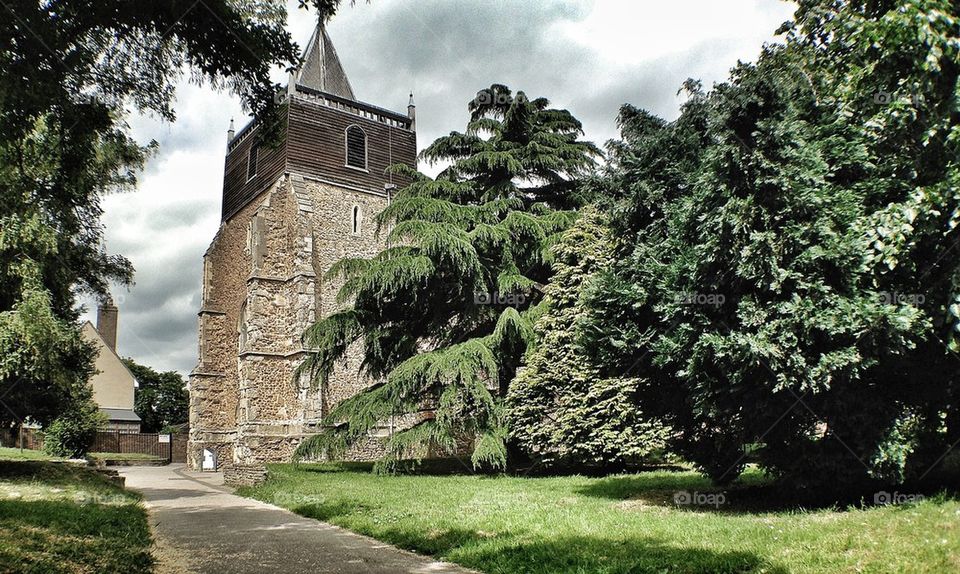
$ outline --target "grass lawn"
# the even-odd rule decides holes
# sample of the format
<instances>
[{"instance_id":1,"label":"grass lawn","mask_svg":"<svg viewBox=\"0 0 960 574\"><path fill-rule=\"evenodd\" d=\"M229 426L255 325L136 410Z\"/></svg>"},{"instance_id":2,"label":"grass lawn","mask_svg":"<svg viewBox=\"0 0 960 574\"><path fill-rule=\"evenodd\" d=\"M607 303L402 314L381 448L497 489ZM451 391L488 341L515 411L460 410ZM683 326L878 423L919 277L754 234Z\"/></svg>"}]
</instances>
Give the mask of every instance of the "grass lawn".
<instances>
[{"instance_id":1,"label":"grass lawn","mask_svg":"<svg viewBox=\"0 0 960 574\"><path fill-rule=\"evenodd\" d=\"M960 573L960 501L942 495L915 503L862 509L764 510L760 475L747 475L741 490L730 490L722 496L695 472L654 472L598 478L572 477L529 478L469 476L376 476L349 466L329 465L272 465L268 482L239 492L404 547L490 573L576 572L581 573L860 573ZM678 496L701 501L704 505L678 506L673 497Z\"/></svg>"},{"instance_id":2,"label":"grass lawn","mask_svg":"<svg viewBox=\"0 0 960 574\"><path fill-rule=\"evenodd\" d=\"M89 468L72 464L35 461L0 461L0 572L37 573L152 573L153 560L150 554L151 537L145 511L139 503L139 497L113 484Z\"/></svg>"},{"instance_id":3,"label":"grass lawn","mask_svg":"<svg viewBox=\"0 0 960 574\"><path fill-rule=\"evenodd\" d=\"M18 448L0 447L0 461L33 460L51 460L53 458L41 451L25 449L22 451Z\"/></svg>"}]
</instances>

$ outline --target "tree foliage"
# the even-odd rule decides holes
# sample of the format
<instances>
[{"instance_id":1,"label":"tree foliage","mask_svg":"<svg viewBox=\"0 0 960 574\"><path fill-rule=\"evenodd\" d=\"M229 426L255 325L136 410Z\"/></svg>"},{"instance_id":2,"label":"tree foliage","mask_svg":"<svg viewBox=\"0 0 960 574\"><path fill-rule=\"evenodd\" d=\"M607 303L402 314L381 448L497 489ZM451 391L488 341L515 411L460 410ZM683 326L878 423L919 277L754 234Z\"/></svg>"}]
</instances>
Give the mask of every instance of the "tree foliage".
<instances>
[{"instance_id":1,"label":"tree foliage","mask_svg":"<svg viewBox=\"0 0 960 574\"><path fill-rule=\"evenodd\" d=\"M613 209L617 245L614 266L599 279L588 300L593 314L584 331L592 354L608 375L632 374L646 381L638 404L681 432L675 446L721 483L735 479L744 465L744 445L758 443L760 460L767 469L802 486L844 485L871 478L899 480L905 477L907 452L943 452L948 435L959 437L957 379L957 258L950 255L957 242L960 122L958 103L958 10L950 1L801 2L785 46L767 46L756 65L738 64L728 81L705 93L692 81L680 118L669 123L627 106L620 112L624 140L614 148L614 186L622 191Z\"/></svg>"},{"instance_id":2,"label":"tree foliage","mask_svg":"<svg viewBox=\"0 0 960 574\"><path fill-rule=\"evenodd\" d=\"M204 79L239 94L252 112L263 118L276 117L278 109L269 75L272 67L288 67L297 61L297 50L285 29L285 5L269 0L184 2L176 1L138 3L109 0L94 2L74 0L43 1L11 0L0 8L0 187L0 343L5 356L0 374L0 394L6 395L3 418L46 417L44 405L55 408L87 370L79 337L77 294L105 297L110 282L129 283L133 268L122 256L108 254L104 248L100 201L105 194L131 189L154 144L140 145L130 137L124 120L129 109L152 113L171 121L175 116L172 105L175 84L188 69L196 81ZM329 13L339 2L320 0L314 3Z\"/></svg>"},{"instance_id":3,"label":"tree foliage","mask_svg":"<svg viewBox=\"0 0 960 574\"><path fill-rule=\"evenodd\" d=\"M542 287L552 275L550 246L569 224L580 201L577 180L590 168L599 152L592 144L580 141L581 125L568 111L550 108L546 98L530 99L499 84L479 92L469 106L470 120L465 130L439 138L422 152L422 160L448 164L435 179L400 165L392 168L414 179L378 217L378 224L387 234L387 248L371 259L344 259L333 267L329 276L344 281L338 297L347 307L311 327L303 337L306 347L315 350L302 367L322 385L351 345L363 345L363 372L377 382L375 386L335 406L324 419L329 428L300 445L300 456L337 455L391 416L409 415L423 419L389 437L385 462L422 456L427 446L449 453L472 441L474 465L504 466L506 457L504 424L501 400L528 346L533 343L533 324L542 307ZM494 292L522 297L514 306L487 304L486 297Z\"/></svg>"},{"instance_id":4,"label":"tree foliage","mask_svg":"<svg viewBox=\"0 0 960 574\"><path fill-rule=\"evenodd\" d=\"M134 410L141 420L141 432L160 432L166 427L187 422L189 418L189 394L185 382L179 373L174 371L158 372L152 368L137 363L129 357L122 360L138 382L135 394Z\"/></svg>"},{"instance_id":5,"label":"tree foliage","mask_svg":"<svg viewBox=\"0 0 960 574\"><path fill-rule=\"evenodd\" d=\"M79 404L86 402L83 397L89 394L87 381L94 370L94 349L82 337L79 330L61 320L53 313L49 292L43 289L37 265L28 260L20 263L15 271L25 277L21 299L10 309L0 312L0 381L5 381L3 395L0 399L0 425L21 424L28 418L32 422L45 425L60 414ZM0 228L0 250L13 230Z\"/></svg>"},{"instance_id":6,"label":"tree foliage","mask_svg":"<svg viewBox=\"0 0 960 574\"><path fill-rule=\"evenodd\" d=\"M597 368L579 344L577 326L586 314L583 296L594 275L611 264L612 244L604 217L592 206L581 211L577 221L554 247L553 278L545 290L545 311L535 325L539 340L511 385L508 394L507 420L511 436L522 449L539 462L548 466L602 470L622 469L626 464L640 462L664 449L669 432L660 423L644 416L637 406L640 381L633 378L601 378Z\"/></svg>"}]
</instances>

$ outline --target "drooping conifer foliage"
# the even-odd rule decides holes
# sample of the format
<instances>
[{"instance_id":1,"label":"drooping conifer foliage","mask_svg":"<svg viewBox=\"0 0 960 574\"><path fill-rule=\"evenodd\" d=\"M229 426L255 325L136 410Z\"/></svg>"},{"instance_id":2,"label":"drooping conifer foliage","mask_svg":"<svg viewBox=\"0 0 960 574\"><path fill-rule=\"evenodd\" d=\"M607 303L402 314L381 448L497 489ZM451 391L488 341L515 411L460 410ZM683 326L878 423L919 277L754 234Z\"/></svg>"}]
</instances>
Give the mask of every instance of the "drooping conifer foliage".
<instances>
[{"instance_id":1,"label":"drooping conifer foliage","mask_svg":"<svg viewBox=\"0 0 960 574\"><path fill-rule=\"evenodd\" d=\"M422 161L447 165L435 179L404 167L396 168L414 179L378 217L382 232L387 233L388 247L372 259L344 259L333 267L329 276L345 281L338 297L347 307L310 328L303 339L307 348L316 350L303 366L322 385L351 344L363 345L363 371L378 384L336 405L326 417L327 430L302 443L299 456L336 455L386 420L406 414L406 428L389 436L385 463L422 456L427 448L449 453L473 443L473 464L501 467L506 463L505 430L501 400L525 351L534 339L531 328L541 307L543 286L551 278L550 247L574 217L572 209L580 205L579 179L591 169L599 152L591 143L580 141L581 125L568 111L550 108L547 99L528 99L522 91L514 95L506 86L496 85L481 91L469 105L470 120L465 131L442 136L422 152Z\"/></svg>"}]
</instances>

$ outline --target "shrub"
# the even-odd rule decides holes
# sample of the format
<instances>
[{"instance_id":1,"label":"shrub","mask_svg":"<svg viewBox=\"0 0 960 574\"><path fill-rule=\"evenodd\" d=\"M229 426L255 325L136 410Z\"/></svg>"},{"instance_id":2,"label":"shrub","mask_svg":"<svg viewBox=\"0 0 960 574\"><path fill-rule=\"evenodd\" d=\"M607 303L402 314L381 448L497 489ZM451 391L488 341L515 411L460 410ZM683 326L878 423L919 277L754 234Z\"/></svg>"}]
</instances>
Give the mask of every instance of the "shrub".
<instances>
[{"instance_id":1,"label":"shrub","mask_svg":"<svg viewBox=\"0 0 960 574\"><path fill-rule=\"evenodd\" d=\"M582 293L596 270L609 264L611 245L603 219L594 208L585 208L573 228L566 232L554 249L554 279L546 289L547 309L536 325L539 338L537 346L526 358L525 365L511 385L508 396L508 419L512 440L528 455L547 465L580 468L613 469L642 460L664 448L668 432L663 425L646 417L636 405L644 382L635 378L602 378L577 342L577 318L583 314Z\"/></svg>"},{"instance_id":2,"label":"shrub","mask_svg":"<svg viewBox=\"0 0 960 574\"><path fill-rule=\"evenodd\" d=\"M95 440L97 431L104 425L106 421L104 416L92 401L83 401L69 412L62 415L53 421L43 432L43 449L47 454L58 457L79 458L86 454Z\"/></svg>"}]
</instances>

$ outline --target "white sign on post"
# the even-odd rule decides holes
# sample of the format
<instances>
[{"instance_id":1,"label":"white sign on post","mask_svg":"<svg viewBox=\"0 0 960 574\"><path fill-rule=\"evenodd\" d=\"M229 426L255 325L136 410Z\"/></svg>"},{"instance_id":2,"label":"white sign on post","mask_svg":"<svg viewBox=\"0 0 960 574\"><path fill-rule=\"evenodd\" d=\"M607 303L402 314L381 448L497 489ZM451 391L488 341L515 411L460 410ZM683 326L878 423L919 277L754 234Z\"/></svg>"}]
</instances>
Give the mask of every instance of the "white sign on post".
<instances>
[{"instance_id":1,"label":"white sign on post","mask_svg":"<svg viewBox=\"0 0 960 574\"><path fill-rule=\"evenodd\" d=\"M169 443L171 442L171 438L169 434L162 434L158 435L158 442L161 443Z\"/></svg>"}]
</instances>

